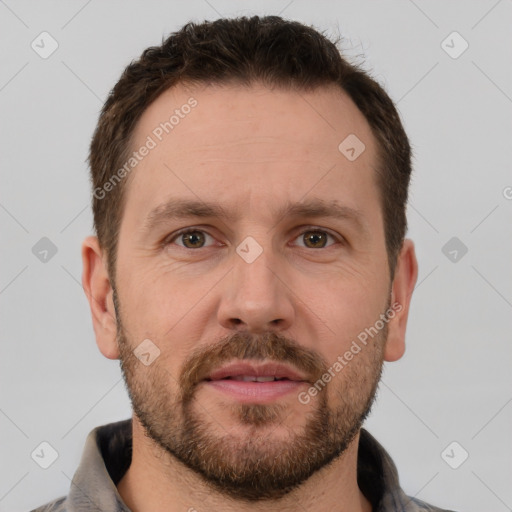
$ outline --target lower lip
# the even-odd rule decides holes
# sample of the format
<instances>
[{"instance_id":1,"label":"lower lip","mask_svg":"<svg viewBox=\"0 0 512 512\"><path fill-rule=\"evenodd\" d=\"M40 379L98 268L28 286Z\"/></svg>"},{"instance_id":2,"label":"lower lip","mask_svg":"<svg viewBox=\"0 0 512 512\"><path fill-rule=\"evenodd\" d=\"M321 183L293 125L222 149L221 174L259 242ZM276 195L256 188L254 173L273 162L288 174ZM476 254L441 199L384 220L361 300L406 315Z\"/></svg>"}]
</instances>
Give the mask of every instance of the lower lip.
<instances>
[{"instance_id":1,"label":"lower lip","mask_svg":"<svg viewBox=\"0 0 512 512\"><path fill-rule=\"evenodd\" d=\"M205 381L204 384L211 388L219 391L232 397L238 401L244 403L267 403L285 396L293 392L298 393L303 386L308 384L303 381L293 381L289 380L262 382L248 382L232 380L218 380L214 381Z\"/></svg>"}]
</instances>

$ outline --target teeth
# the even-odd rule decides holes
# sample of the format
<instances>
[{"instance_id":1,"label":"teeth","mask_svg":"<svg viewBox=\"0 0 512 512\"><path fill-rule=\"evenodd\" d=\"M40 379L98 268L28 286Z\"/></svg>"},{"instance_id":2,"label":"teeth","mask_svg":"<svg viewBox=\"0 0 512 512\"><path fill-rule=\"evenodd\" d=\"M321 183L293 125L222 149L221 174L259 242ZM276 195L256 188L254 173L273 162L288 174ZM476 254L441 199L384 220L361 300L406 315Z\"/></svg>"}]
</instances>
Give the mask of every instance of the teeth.
<instances>
[{"instance_id":1,"label":"teeth","mask_svg":"<svg viewBox=\"0 0 512 512\"><path fill-rule=\"evenodd\" d=\"M262 376L263 377L257 377L257 382L267 382L276 380L276 378L271 376L266 377Z\"/></svg>"},{"instance_id":2,"label":"teeth","mask_svg":"<svg viewBox=\"0 0 512 512\"><path fill-rule=\"evenodd\" d=\"M268 382L276 380L279 380L272 376L262 376L258 377L252 376L240 376L242 375L238 376L231 377L232 380L248 382Z\"/></svg>"}]
</instances>

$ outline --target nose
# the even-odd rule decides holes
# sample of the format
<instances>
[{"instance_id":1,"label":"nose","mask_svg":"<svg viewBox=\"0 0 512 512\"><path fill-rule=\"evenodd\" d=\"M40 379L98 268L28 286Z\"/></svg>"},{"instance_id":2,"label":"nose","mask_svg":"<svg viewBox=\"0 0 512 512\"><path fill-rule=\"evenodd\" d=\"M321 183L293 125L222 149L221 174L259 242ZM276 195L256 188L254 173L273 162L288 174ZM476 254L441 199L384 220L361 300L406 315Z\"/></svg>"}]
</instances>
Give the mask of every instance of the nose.
<instances>
[{"instance_id":1,"label":"nose","mask_svg":"<svg viewBox=\"0 0 512 512\"><path fill-rule=\"evenodd\" d=\"M283 273L279 271L277 264L268 254L269 250L265 250L253 263L246 263L238 254L234 254L234 268L226 277L218 311L218 321L225 329L240 331L244 330L256 333L260 333L271 330L285 331L293 324L295 312L292 293L290 287L286 285L286 279Z\"/></svg>"}]
</instances>

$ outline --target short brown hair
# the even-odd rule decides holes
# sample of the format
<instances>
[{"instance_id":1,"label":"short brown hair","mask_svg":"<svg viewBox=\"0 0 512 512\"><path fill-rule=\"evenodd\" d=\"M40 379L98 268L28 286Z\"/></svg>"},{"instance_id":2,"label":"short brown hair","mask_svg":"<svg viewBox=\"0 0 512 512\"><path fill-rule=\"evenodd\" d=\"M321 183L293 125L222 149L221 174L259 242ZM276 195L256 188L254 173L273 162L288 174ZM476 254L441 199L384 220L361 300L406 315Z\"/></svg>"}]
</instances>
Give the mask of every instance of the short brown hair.
<instances>
[{"instance_id":1,"label":"short brown hair","mask_svg":"<svg viewBox=\"0 0 512 512\"><path fill-rule=\"evenodd\" d=\"M199 23L188 23L157 46L146 49L139 59L128 65L104 104L90 147L89 161L92 181L94 226L101 246L106 253L110 279L114 282L117 245L124 205L124 179L110 190L106 199L95 192L102 189L129 157L130 143L136 124L145 110L161 93L177 84L238 83L242 85L250 85L256 82L272 87L286 88L307 92L323 86L337 85L345 91L368 121L378 145L378 183L384 220L387 252L390 271L393 277L396 260L406 232L406 206L411 169L411 151L408 139L393 102L381 86L359 67L344 60L335 43L313 28L275 16L253 16Z\"/></svg>"}]
</instances>

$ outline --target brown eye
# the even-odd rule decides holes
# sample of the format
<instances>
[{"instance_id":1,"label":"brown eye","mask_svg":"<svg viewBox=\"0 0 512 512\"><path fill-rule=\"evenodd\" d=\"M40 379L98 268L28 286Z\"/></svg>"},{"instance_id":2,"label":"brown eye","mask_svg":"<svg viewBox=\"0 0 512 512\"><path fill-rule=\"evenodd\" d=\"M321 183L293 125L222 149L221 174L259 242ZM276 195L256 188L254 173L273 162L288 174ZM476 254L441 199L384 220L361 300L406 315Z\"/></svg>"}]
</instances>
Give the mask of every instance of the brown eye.
<instances>
[{"instance_id":1,"label":"brown eye","mask_svg":"<svg viewBox=\"0 0 512 512\"><path fill-rule=\"evenodd\" d=\"M322 248L326 246L328 239L329 235L325 232L321 231L307 231L302 235L305 246L309 248Z\"/></svg>"},{"instance_id":2,"label":"brown eye","mask_svg":"<svg viewBox=\"0 0 512 512\"><path fill-rule=\"evenodd\" d=\"M205 240L205 234L201 231L189 231L181 235L181 240L184 246L188 248L200 248L204 246Z\"/></svg>"},{"instance_id":3,"label":"brown eye","mask_svg":"<svg viewBox=\"0 0 512 512\"><path fill-rule=\"evenodd\" d=\"M206 231L201 229L191 228L189 229L184 229L169 235L163 242L163 246L170 248L177 246L184 249L193 249L197 250L210 248L216 245L216 239Z\"/></svg>"}]
</instances>

